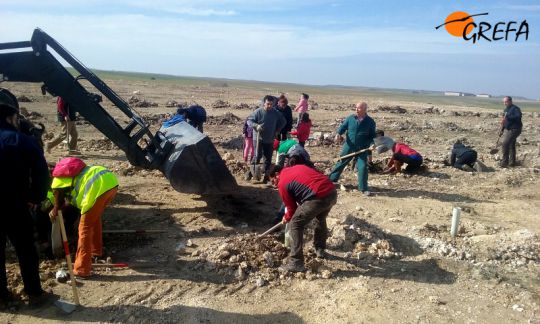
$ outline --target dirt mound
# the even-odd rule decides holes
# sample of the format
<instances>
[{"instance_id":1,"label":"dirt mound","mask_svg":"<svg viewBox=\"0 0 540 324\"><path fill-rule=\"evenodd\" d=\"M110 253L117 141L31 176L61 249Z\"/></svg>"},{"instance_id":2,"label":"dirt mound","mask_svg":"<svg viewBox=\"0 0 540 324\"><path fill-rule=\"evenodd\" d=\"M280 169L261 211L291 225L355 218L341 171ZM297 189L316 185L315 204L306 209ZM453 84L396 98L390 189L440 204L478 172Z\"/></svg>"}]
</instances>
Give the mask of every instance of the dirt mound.
<instances>
[{"instance_id":1,"label":"dirt mound","mask_svg":"<svg viewBox=\"0 0 540 324\"><path fill-rule=\"evenodd\" d=\"M214 143L221 146L226 149L241 150L243 149L244 143L244 139L242 135L237 136L232 138L220 139L215 140Z\"/></svg>"},{"instance_id":2,"label":"dirt mound","mask_svg":"<svg viewBox=\"0 0 540 324\"><path fill-rule=\"evenodd\" d=\"M153 107L158 107L158 105L156 102L152 102L142 98L134 95L135 96L131 96L128 101L129 105L133 106L134 107L144 108Z\"/></svg>"},{"instance_id":3,"label":"dirt mound","mask_svg":"<svg viewBox=\"0 0 540 324\"><path fill-rule=\"evenodd\" d=\"M42 288L46 290L53 287L57 286L58 284L55 278L55 272L62 267L62 261L58 260L46 260L40 262L39 269L40 277ZM26 300L27 298L23 296L23 292L24 286L18 265L14 263L6 265L6 271L8 286L12 293L15 300Z\"/></svg>"},{"instance_id":4,"label":"dirt mound","mask_svg":"<svg viewBox=\"0 0 540 324\"><path fill-rule=\"evenodd\" d=\"M150 125L161 125L165 119L167 119L171 117L171 114L142 114L142 116L146 122L147 121Z\"/></svg>"},{"instance_id":5,"label":"dirt mound","mask_svg":"<svg viewBox=\"0 0 540 324\"><path fill-rule=\"evenodd\" d=\"M104 138L100 139L95 139L85 140L81 139L78 144L79 148L82 149L94 151L105 151L109 150L116 149L116 146L111 140Z\"/></svg>"},{"instance_id":6,"label":"dirt mound","mask_svg":"<svg viewBox=\"0 0 540 324\"><path fill-rule=\"evenodd\" d=\"M217 108L215 109L222 108L230 108L230 103L222 100L217 100L210 106L213 108Z\"/></svg>"},{"instance_id":7,"label":"dirt mound","mask_svg":"<svg viewBox=\"0 0 540 324\"><path fill-rule=\"evenodd\" d=\"M369 260L376 259L389 259L401 257L403 254L395 249L388 235L379 228L359 218L350 215L342 222L334 226L331 230L331 235L327 243L328 247L332 249L356 253L356 258Z\"/></svg>"},{"instance_id":8,"label":"dirt mound","mask_svg":"<svg viewBox=\"0 0 540 324\"><path fill-rule=\"evenodd\" d=\"M108 167L110 171L125 176L136 176L149 177L147 176L154 177L165 177L159 170L148 170L138 167L134 166L127 162L115 162L113 165Z\"/></svg>"},{"instance_id":9,"label":"dirt mound","mask_svg":"<svg viewBox=\"0 0 540 324\"><path fill-rule=\"evenodd\" d=\"M231 125L238 124L241 120L239 117L229 112L226 113L226 114L218 116L209 116L207 117L207 121L206 123L210 125Z\"/></svg>"},{"instance_id":10,"label":"dirt mound","mask_svg":"<svg viewBox=\"0 0 540 324\"><path fill-rule=\"evenodd\" d=\"M190 256L197 257L199 261L195 268L204 268L208 270L214 270L234 277L239 281L254 281L257 286L272 285L280 285L282 280L286 280L294 276L296 277L309 279L320 278L329 278L332 274L326 268L321 266L321 262L314 258L314 254L309 252L305 254L305 261L307 272L295 275L291 273L281 273L278 269L288 254L288 250L283 245L275 236L269 236L259 239L256 234L247 234L243 235L236 235L225 240L195 251Z\"/></svg>"},{"instance_id":11,"label":"dirt mound","mask_svg":"<svg viewBox=\"0 0 540 324\"><path fill-rule=\"evenodd\" d=\"M30 98L24 95L22 95L17 97L18 102L32 102L34 101Z\"/></svg>"},{"instance_id":12,"label":"dirt mound","mask_svg":"<svg viewBox=\"0 0 540 324\"><path fill-rule=\"evenodd\" d=\"M407 113L407 111L406 109L399 106L393 106L383 105L381 106L376 106L378 107L373 110L376 111L386 112L393 113L403 114Z\"/></svg>"},{"instance_id":13,"label":"dirt mound","mask_svg":"<svg viewBox=\"0 0 540 324\"><path fill-rule=\"evenodd\" d=\"M246 163L234 160L226 160L226 165L230 171L233 175L243 176L249 169L249 167Z\"/></svg>"},{"instance_id":14,"label":"dirt mound","mask_svg":"<svg viewBox=\"0 0 540 324\"><path fill-rule=\"evenodd\" d=\"M258 108L259 107L255 104L239 103L241 104L235 104L233 107L233 109L239 109L254 110Z\"/></svg>"}]
</instances>

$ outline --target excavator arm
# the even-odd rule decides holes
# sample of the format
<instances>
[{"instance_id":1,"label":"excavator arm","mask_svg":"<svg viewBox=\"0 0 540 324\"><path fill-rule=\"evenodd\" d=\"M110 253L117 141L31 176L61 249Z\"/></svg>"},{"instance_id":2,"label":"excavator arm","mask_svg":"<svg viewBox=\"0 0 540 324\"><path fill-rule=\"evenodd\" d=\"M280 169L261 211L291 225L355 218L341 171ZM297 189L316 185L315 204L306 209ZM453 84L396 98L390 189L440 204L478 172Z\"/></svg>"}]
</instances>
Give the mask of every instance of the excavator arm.
<instances>
[{"instance_id":1,"label":"excavator arm","mask_svg":"<svg viewBox=\"0 0 540 324\"><path fill-rule=\"evenodd\" d=\"M81 115L120 148L126 155L132 165L148 169L158 169L162 171L177 191L192 193L217 193L233 190L237 184L209 139L184 122L154 134L150 131L147 122L103 81L87 68L50 36L40 29L35 29L30 41L6 43L0 44L0 81L27 82L43 83L43 89L55 96L61 96ZM102 96L106 97L110 102L131 120L124 128L101 106ZM51 52L51 50L73 67L79 75L76 79L57 59ZM85 79L99 91L101 95L90 92L78 80Z\"/></svg>"}]
</instances>

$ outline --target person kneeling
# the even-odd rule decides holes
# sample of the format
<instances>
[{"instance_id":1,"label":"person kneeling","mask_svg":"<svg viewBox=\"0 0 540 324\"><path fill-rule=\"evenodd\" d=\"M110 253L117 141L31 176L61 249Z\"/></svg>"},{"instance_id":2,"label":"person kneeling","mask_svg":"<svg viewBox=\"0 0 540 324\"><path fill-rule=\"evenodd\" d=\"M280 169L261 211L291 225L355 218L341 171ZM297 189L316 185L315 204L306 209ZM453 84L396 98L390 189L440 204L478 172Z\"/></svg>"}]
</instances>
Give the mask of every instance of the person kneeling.
<instances>
[{"instance_id":1,"label":"person kneeling","mask_svg":"<svg viewBox=\"0 0 540 324\"><path fill-rule=\"evenodd\" d=\"M420 169L423 162L423 158L420 153L408 146L407 144L396 142L389 138L384 136L384 131L378 129L374 141L377 148L377 152L381 153L389 149L392 149L393 154L386 167L383 173L397 173L401 171L403 164L407 164L405 171L408 172L414 172ZM381 145L377 145L380 139L385 139Z\"/></svg>"},{"instance_id":2,"label":"person kneeling","mask_svg":"<svg viewBox=\"0 0 540 324\"><path fill-rule=\"evenodd\" d=\"M269 173L270 178L278 188L279 193L286 207L286 211L282 220L283 224L290 223L291 248L288 262L279 269L283 271L300 272L305 271L303 251L303 236L305 227L311 220L315 220L314 245L317 257L323 257L326 246L327 232L326 218L330 211L337 201L337 193L335 187L328 177L314 169L305 165L299 164L282 169L280 166L272 166Z\"/></svg>"}]
</instances>

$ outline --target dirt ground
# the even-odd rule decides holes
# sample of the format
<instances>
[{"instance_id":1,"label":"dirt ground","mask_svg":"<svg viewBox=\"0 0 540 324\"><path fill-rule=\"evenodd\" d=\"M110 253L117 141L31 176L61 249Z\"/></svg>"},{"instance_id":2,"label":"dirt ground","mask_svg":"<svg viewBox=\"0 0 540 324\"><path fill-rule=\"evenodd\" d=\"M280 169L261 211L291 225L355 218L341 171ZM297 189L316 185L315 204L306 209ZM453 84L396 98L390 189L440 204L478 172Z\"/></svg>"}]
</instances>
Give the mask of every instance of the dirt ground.
<instances>
[{"instance_id":1,"label":"dirt ground","mask_svg":"<svg viewBox=\"0 0 540 324\"><path fill-rule=\"evenodd\" d=\"M525 112L523 119L525 126L517 148L520 167L502 170L497 165L498 156L488 154L495 142L501 112L477 107L436 106L419 97L418 102L396 102L390 97L368 98L369 113L387 135L409 144L424 155L428 169L417 175L392 175L370 174L369 181L374 196L365 198L356 189L356 176L351 169L343 173L337 204L329 215L329 259L318 260L309 252L311 232L307 231L305 243L309 272L297 275L279 274L276 269L287 252L281 245L283 234L258 242L253 237L270 227L280 202L276 190L262 184L243 181L241 128L243 121L264 94L288 90L264 85L242 88L207 86L178 86L171 82L111 80L108 84L127 100L136 91L141 100L157 103L157 107L137 108L156 128L163 116L174 109L165 107L167 101L196 102L206 107L210 118L204 129L227 162L240 187L237 192L220 196L202 196L177 193L158 171L141 170L128 165L124 154L92 126L83 121L79 122L80 147L87 163L106 166L118 174L120 185L118 197L103 216L104 229L145 229L164 230L159 234L104 234L105 253L115 262L127 262L129 269L96 269L98 276L80 285L82 307L70 315L64 315L51 304L37 310L18 302L0 313L0 322L40 322L207 323L370 323L374 322L397 323L498 323L503 322L540 323L540 191L540 120L538 112ZM314 125L311 133L322 136L334 132L340 120L354 112L352 104L363 99L362 92L310 91L317 108L310 112ZM20 103L31 112L38 112L31 118L45 124L48 133L60 131L56 122L54 98L40 95L39 85L4 83L16 95L26 95L32 102ZM478 149L480 159L493 170L483 173L469 173L444 166L443 161L455 139L461 139ZM341 147L330 142L312 140L307 148L320 171L328 172ZM54 276L62 262L42 261L43 285L66 300L71 298L70 286L54 282ZM449 233L452 207L462 207L461 225L458 237L453 240ZM22 289L15 259L11 253L8 269L13 290L18 293ZM62 157L67 149L61 145L46 157L54 162ZM289 92L290 103L296 103L300 92ZM374 155L375 161L383 161L388 155ZM109 110L116 117L121 120L119 111Z\"/></svg>"}]
</instances>

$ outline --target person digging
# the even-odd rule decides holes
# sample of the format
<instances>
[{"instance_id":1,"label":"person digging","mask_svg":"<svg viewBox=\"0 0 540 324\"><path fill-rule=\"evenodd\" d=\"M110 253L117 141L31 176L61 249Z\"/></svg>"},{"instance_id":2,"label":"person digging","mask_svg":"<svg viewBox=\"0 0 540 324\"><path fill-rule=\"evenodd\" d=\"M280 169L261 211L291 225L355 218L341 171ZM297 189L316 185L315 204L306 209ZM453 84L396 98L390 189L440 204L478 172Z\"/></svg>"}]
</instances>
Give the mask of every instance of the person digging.
<instances>
[{"instance_id":1,"label":"person digging","mask_svg":"<svg viewBox=\"0 0 540 324\"><path fill-rule=\"evenodd\" d=\"M279 194L287 209L282 220L283 225L290 222L291 247L288 261L278 269L282 272L301 272L305 271L303 251L303 236L305 228L313 219L315 223L314 244L317 257L322 258L325 254L327 231L326 218L337 201L337 193L334 185L327 176L308 166L299 164L283 169L279 166L273 165L269 171L269 177L278 188Z\"/></svg>"}]
</instances>

